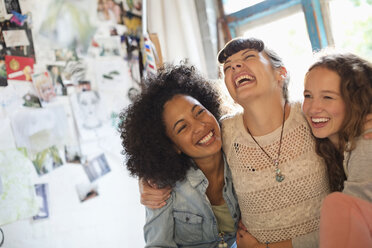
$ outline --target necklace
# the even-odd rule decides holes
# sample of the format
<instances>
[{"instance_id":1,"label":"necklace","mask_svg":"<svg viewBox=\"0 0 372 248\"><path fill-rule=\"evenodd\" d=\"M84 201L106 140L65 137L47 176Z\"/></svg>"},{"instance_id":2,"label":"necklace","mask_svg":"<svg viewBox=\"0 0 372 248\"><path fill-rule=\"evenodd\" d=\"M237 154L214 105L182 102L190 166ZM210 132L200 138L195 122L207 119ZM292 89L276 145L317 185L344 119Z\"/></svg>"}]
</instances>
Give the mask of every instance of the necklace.
<instances>
[{"instance_id":1,"label":"necklace","mask_svg":"<svg viewBox=\"0 0 372 248\"><path fill-rule=\"evenodd\" d=\"M279 164L279 160L282 142L283 134L285 119L285 110L287 102L285 102L284 107L283 116L281 133L280 138L278 151L276 160L275 158L274 160L261 146L253 136L249 130L248 126L247 129L247 130L251 137L254 141L259 147L274 164L275 168L275 172L276 176L275 177L277 182L281 182L283 181L285 177L281 172L281 171L278 166Z\"/></svg>"}]
</instances>

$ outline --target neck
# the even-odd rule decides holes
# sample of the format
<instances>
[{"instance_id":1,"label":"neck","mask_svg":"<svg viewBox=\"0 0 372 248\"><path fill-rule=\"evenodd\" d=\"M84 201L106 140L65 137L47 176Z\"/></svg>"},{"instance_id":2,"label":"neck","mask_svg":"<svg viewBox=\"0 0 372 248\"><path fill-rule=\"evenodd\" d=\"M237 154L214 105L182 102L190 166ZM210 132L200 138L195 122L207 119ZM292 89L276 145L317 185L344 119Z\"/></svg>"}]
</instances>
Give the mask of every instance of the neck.
<instances>
[{"instance_id":1,"label":"neck","mask_svg":"<svg viewBox=\"0 0 372 248\"><path fill-rule=\"evenodd\" d=\"M224 163L222 151L217 154L211 158L206 159L202 161L198 161L197 164L204 174L208 180L209 184L206 190L206 194L209 200L212 205L221 205L225 202L222 193L224 185Z\"/></svg>"},{"instance_id":2,"label":"neck","mask_svg":"<svg viewBox=\"0 0 372 248\"><path fill-rule=\"evenodd\" d=\"M211 183L211 178L212 180L218 177L222 177L223 179L224 167L224 163L223 159L222 150L221 151L216 154L215 154L210 157L198 160L194 160L197 165L199 168L207 178L210 183Z\"/></svg>"},{"instance_id":3,"label":"neck","mask_svg":"<svg viewBox=\"0 0 372 248\"><path fill-rule=\"evenodd\" d=\"M272 132L281 126L283 122L284 105L285 101L281 98L276 100L274 99L269 100L265 99L261 101L259 100L253 101L243 106L244 110L243 115L243 119L245 127L249 129L249 130L253 136L262 136L268 134ZM290 107L287 103L286 108L285 119L287 119L290 111Z\"/></svg>"}]
</instances>

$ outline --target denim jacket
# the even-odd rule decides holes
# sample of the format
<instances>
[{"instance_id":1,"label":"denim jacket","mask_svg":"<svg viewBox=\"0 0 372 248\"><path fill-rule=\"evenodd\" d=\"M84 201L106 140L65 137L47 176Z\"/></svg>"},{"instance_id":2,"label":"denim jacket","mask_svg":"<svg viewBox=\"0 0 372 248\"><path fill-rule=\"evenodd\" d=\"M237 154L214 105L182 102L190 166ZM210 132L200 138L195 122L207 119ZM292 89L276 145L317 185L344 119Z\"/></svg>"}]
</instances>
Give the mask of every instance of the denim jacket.
<instances>
[{"instance_id":1,"label":"denim jacket","mask_svg":"<svg viewBox=\"0 0 372 248\"><path fill-rule=\"evenodd\" d=\"M208 186L208 180L200 169L190 168L187 173L186 178L182 181L177 182L166 205L160 209L154 209L146 208L146 223L144 227L144 231L146 247L187 247L200 248L217 247L221 239L219 236L217 221L212 210L211 205L206 195L206 190ZM237 199L233 185L231 172L225 160L224 169L225 184L223 190L223 197L235 222L235 233L224 234L224 240L230 247L235 241L235 237L238 221L240 217L240 211Z\"/></svg>"}]
</instances>

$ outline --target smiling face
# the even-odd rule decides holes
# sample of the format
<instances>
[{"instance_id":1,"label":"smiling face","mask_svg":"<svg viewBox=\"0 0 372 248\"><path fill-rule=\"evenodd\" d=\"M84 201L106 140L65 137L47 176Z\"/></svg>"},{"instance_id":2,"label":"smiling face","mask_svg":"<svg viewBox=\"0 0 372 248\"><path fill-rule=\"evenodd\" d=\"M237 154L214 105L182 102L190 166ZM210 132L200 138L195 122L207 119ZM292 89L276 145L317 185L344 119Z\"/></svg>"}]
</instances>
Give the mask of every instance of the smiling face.
<instances>
[{"instance_id":1,"label":"smiling face","mask_svg":"<svg viewBox=\"0 0 372 248\"><path fill-rule=\"evenodd\" d=\"M175 146L176 152L182 152L192 158L197 163L197 161L214 155L220 152L222 143L220 129L219 125L214 116L198 102L195 98L184 95L176 95L164 104L163 118L166 129L167 136L171 139Z\"/></svg>"},{"instance_id":2,"label":"smiling face","mask_svg":"<svg viewBox=\"0 0 372 248\"><path fill-rule=\"evenodd\" d=\"M340 92L340 76L335 72L323 67L316 67L306 74L305 81L303 111L315 137L320 138L329 138L333 144L338 145L338 133L341 127L345 117L345 104Z\"/></svg>"},{"instance_id":3,"label":"smiling face","mask_svg":"<svg viewBox=\"0 0 372 248\"><path fill-rule=\"evenodd\" d=\"M266 54L253 49L244 49L230 56L226 61L223 68L225 76L225 83L228 90L233 99L240 104L251 97L260 96L268 92L281 95L280 85L278 82L282 81L281 75L279 70L274 70Z\"/></svg>"}]
</instances>

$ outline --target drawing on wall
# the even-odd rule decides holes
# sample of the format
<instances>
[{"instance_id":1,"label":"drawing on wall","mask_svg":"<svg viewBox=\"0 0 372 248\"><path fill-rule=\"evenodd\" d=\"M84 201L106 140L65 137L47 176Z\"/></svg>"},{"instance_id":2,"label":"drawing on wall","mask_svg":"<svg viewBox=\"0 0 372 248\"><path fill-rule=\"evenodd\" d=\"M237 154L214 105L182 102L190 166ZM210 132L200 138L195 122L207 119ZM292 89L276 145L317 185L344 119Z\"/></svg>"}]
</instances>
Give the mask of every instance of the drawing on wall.
<instances>
[{"instance_id":1,"label":"drawing on wall","mask_svg":"<svg viewBox=\"0 0 372 248\"><path fill-rule=\"evenodd\" d=\"M38 206L33 181L36 174L31 161L23 153L16 149L7 149L5 150L0 150L0 173L3 186L3 194L0 195L0 226L22 219L30 218L36 214L38 210Z\"/></svg>"},{"instance_id":2,"label":"drawing on wall","mask_svg":"<svg viewBox=\"0 0 372 248\"><path fill-rule=\"evenodd\" d=\"M34 217L33 215L33 220L44 219L48 218L49 216L48 196L48 184L35 184L35 189L39 207L39 211Z\"/></svg>"},{"instance_id":3,"label":"drawing on wall","mask_svg":"<svg viewBox=\"0 0 372 248\"><path fill-rule=\"evenodd\" d=\"M55 146L52 146L36 154L35 159L32 161L38 174L40 176L48 173L61 166L63 163L58 150Z\"/></svg>"},{"instance_id":4,"label":"drawing on wall","mask_svg":"<svg viewBox=\"0 0 372 248\"><path fill-rule=\"evenodd\" d=\"M83 165L85 171L91 183L92 182L96 180L106 174L110 172L110 168L104 154L102 154L92 159L87 163Z\"/></svg>"},{"instance_id":5,"label":"drawing on wall","mask_svg":"<svg viewBox=\"0 0 372 248\"><path fill-rule=\"evenodd\" d=\"M51 102L55 97L56 95L52 80L48 72L45 71L45 72L32 75L32 80L35 87L41 100L42 104Z\"/></svg>"},{"instance_id":6,"label":"drawing on wall","mask_svg":"<svg viewBox=\"0 0 372 248\"><path fill-rule=\"evenodd\" d=\"M48 108L39 108L37 109L33 108L23 109L18 111L11 116L11 121L13 129L13 133L16 141L17 147L22 147L26 148L30 155L34 155L54 145L58 147L64 145L68 135L68 124L66 114L63 106L48 106Z\"/></svg>"},{"instance_id":7,"label":"drawing on wall","mask_svg":"<svg viewBox=\"0 0 372 248\"><path fill-rule=\"evenodd\" d=\"M108 132L112 132L109 128L109 116L100 95L97 91L91 90L89 91L83 91L75 93L70 95L70 101L78 131L81 139L86 141L89 140L96 140L101 137L107 137Z\"/></svg>"}]
</instances>

